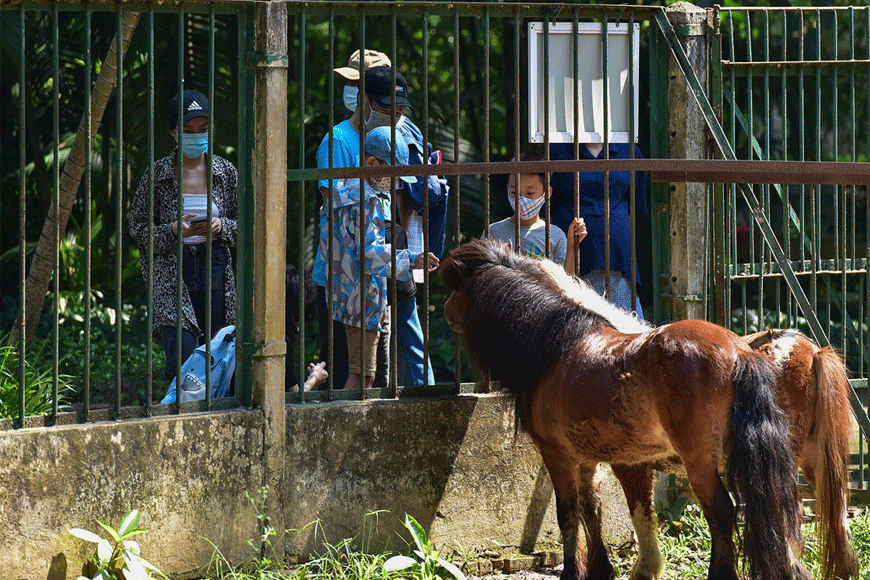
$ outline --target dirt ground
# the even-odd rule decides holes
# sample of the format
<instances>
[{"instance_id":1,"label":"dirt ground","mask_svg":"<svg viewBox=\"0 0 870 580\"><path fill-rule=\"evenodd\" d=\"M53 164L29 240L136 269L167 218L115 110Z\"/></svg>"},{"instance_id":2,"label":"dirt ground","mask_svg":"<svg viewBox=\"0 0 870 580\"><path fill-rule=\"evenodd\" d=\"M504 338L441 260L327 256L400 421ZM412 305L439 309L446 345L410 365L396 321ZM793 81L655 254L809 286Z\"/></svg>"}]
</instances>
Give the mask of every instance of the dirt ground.
<instances>
[{"instance_id":1,"label":"dirt ground","mask_svg":"<svg viewBox=\"0 0 870 580\"><path fill-rule=\"evenodd\" d=\"M561 571L556 571L552 569L546 569L539 571L521 571L509 574L501 573L490 574L483 576L469 576L469 580L549 580L558 579Z\"/></svg>"},{"instance_id":2,"label":"dirt ground","mask_svg":"<svg viewBox=\"0 0 870 580\"><path fill-rule=\"evenodd\" d=\"M496 572L481 576L469 576L469 580L551 580L558 579L563 567L560 565L553 568L543 568L531 571L520 571L512 573L506 573Z\"/></svg>"}]
</instances>

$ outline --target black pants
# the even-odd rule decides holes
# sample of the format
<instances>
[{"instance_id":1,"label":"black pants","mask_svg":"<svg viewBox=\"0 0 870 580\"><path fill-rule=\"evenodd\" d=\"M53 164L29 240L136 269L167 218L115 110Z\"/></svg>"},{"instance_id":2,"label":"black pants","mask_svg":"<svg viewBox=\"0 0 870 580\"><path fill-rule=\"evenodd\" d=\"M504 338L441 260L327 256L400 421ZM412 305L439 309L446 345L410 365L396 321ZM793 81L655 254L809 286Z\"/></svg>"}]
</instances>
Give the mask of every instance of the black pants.
<instances>
[{"instance_id":1,"label":"black pants","mask_svg":"<svg viewBox=\"0 0 870 580\"><path fill-rule=\"evenodd\" d=\"M206 244L184 246L182 254L182 278L191 300L196 317L197 325L204 334L208 315L206 311L207 278L209 271L206 265ZM211 310L211 330L213 335L226 325L225 292L225 270L227 262L227 249L222 246L213 246L211 274L212 285L211 294L212 299ZM177 330L175 324L161 327L164 350L166 354L166 363L164 374L169 381L175 378L177 365L176 351ZM188 329L182 327L182 365L198 346L204 343L206 337L198 338Z\"/></svg>"},{"instance_id":2,"label":"black pants","mask_svg":"<svg viewBox=\"0 0 870 580\"><path fill-rule=\"evenodd\" d=\"M332 319L334 348L332 362L328 357L328 326L330 319L325 287L317 286L318 327L320 348L319 355L321 361L327 361L327 370L333 378L334 388L343 388L348 378L348 355L347 340L343 324ZM377 348L377 355L376 372L373 387L382 388L388 386L388 378L390 357L389 346L389 333L381 333ZM326 388L325 384L321 388Z\"/></svg>"}]
</instances>

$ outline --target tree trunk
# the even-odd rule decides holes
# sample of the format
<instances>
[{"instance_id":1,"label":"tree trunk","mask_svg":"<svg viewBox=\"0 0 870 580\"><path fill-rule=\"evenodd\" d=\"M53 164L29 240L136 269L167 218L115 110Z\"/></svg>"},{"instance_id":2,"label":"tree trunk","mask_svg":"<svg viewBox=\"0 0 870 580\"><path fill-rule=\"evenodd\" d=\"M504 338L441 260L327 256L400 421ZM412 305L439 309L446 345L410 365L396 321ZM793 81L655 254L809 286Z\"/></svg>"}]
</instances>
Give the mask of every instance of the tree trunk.
<instances>
[{"instance_id":1,"label":"tree trunk","mask_svg":"<svg viewBox=\"0 0 870 580\"><path fill-rule=\"evenodd\" d=\"M122 16L122 53L119 59L116 53L117 31L91 94L91 141L86 143L87 117L84 113L71 151L64 165L60 181L60 198L56 216L54 204L50 208L27 276L25 305L19 307L18 317L10 333L9 344L18 344L23 319L26 324L26 343L30 343L38 323L53 273L54 257L57 240L63 236L79 187L94 137L99 129L103 114L111 96L117 76L117 63L122 62L140 16L139 12L125 12ZM55 223L59 232L55 238Z\"/></svg>"}]
</instances>

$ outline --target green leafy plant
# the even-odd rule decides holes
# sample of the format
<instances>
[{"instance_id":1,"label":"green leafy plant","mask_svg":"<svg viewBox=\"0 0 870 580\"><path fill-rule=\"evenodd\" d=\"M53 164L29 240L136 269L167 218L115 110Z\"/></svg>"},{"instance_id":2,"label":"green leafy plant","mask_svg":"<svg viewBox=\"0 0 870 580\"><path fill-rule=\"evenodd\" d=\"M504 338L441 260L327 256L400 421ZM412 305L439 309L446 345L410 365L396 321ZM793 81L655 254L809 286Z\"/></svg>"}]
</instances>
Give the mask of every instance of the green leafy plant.
<instances>
[{"instance_id":1,"label":"green leafy plant","mask_svg":"<svg viewBox=\"0 0 870 580\"><path fill-rule=\"evenodd\" d=\"M466 580L466 576L458 567L439 556L439 551L434 548L422 526L411 516L406 513L404 525L410 533L416 547L413 553L416 559L409 556L399 555L389 558L384 564L384 569L389 573L408 570L423 580L438 580L446 578L454 578L458 580Z\"/></svg>"},{"instance_id":2,"label":"green leafy plant","mask_svg":"<svg viewBox=\"0 0 870 580\"><path fill-rule=\"evenodd\" d=\"M149 570L164 578L163 574L141 556L138 542L128 539L146 531L138 528L139 518L139 510L132 510L125 515L117 531L102 520L97 522L111 537L114 544L94 533L81 528L71 528L69 533L83 540L96 544L94 556L86 565L88 576L80 576L78 580L153 580Z\"/></svg>"},{"instance_id":3,"label":"green leafy plant","mask_svg":"<svg viewBox=\"0 0 870 580\"><path fill-rule=\"evenodd\" d=\"M52 357L44 353L49 341L35 341L25 358L24 383L24 408L25 416L45 415L52 412L53 394L53 369L50 363ZM8 335L0 339L0 417L14 417L18 415L19 403L20 364L18 345L6 345ZM72 377L65 374L58 374L58 410L66 410L65 396L72 392Z\"/></svg>"}]
</instances>

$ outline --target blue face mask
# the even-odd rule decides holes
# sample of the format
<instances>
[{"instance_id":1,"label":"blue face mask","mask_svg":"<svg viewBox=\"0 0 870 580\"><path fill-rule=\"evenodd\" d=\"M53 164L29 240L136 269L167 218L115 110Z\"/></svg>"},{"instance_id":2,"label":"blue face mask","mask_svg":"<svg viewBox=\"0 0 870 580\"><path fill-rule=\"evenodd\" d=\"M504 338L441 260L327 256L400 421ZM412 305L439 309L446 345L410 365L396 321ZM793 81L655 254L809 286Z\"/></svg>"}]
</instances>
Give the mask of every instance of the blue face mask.
<instances>
[{"instance_id":1,"label":"blue face mask","mask_svg":"<svg viewBox=\"0 0 870 580\"><path fill-rule=\"evenodd\" d=\"M352 112L356 110L358 99L358 87L344 86L343 99L345 107Z\"/></svg>"},{"instance_id":2,"label":"blue face mask","mask_svg":"<svg viewBox=\"0 0 870 580\"><path fill-rule=\"evenodd\" d=\"M181 146L183 154L189 158L197 158L201 156L207 151L208 145L208 132L204 133L181 133Z\"/></svg>"}]
</instances>

